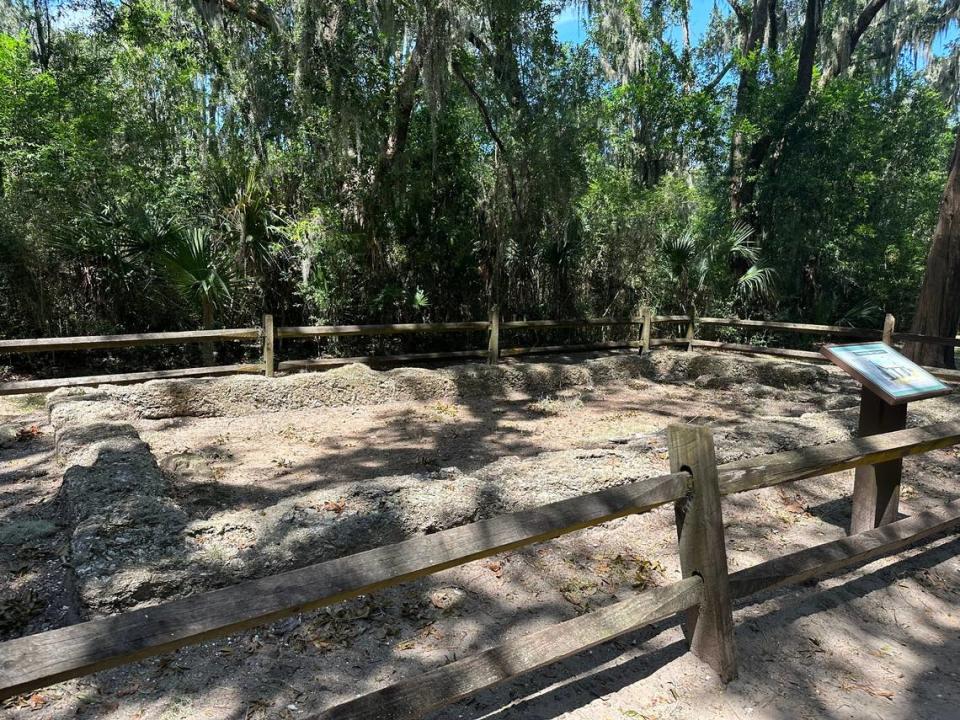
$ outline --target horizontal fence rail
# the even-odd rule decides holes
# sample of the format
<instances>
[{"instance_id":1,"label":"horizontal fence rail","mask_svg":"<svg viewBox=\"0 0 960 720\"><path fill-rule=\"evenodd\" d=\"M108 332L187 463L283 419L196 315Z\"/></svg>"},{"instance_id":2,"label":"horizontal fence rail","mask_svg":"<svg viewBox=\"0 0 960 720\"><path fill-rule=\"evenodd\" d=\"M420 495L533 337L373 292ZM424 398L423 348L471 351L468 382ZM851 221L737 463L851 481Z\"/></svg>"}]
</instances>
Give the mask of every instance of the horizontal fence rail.
<instances>
[{"instance_id":1,"label":"horizontal fence rail","mask_svg":"<svg viewBox=\"0 0 960 720\"><path fill-rule=\"evenodd\" d=\"M371 325L340 325L289 327L277 327L276 336L280 338L298 338L390 335L416 333L485 331L489 329L490 323L485 321L474 322L389 324Z\"/></svg>"},{"instance_id":2,"label":"horizontal fence rail","mask_svg":"<svg viewBox=\"0 0 960 720\"><path fill-rule=\"evenodd\" d=\"M637 482L427 535L273 576L155 606L0 643L0 699L60 681L221 636L331 604L502 552L539 542L631 514L644 512L686 496L690 475L678 473Z\"/></svg>"},{"instance_id":3,"label":"horizontal fence rail","mask_svg":"<svg viewBox=\"0 0 960 720\"><path fill-rule=\"evenodd\" d=\"M421 353L401 354L385 356L364 356L337 358L337 357L282 361L277 364L277 369L282 371L334 367L350 364L385 365L436 360L482 358L487 357L487 350L462 350L431 353Z\"/></svg>"},{"instance_id":4,"label":"horizontal fence rail","mask_svg":"<svg viewBox=\"0 0 960 720\"><path fill-rule=\"evenodd\" d=\"M57 682L222 636L441 571L458 565L672 503L689 503L702 479L703 454L696 450L691 457L700 458L700 471L695 460L670 460L695 469L637 481L543 506L465 525L272 576L154 606L19 638L0 644L0 700ZM334 708L327 717L414 717L469 693L562 658L646 624L707 602L706 574L698 572L675 584L649 591L609 607L443 667L374 693L383 714L361 714L376 705L362 698ZM718 497L850 469L960 444L960 422L949 422L737 461L716 467L713 481ZM730 575L730 593L734 598L811 577L885 554L960 524L960 500L942 508L857 535L762 563ZM411 705L415 683L424 695ZM675 430L671 429L671 453L676 452Z\"/></svg>"},{"instance_id":5,"label":"horizontal fence rail","mask_svg":"<svg viewBox=\"0 0 960 720\"><path fill-rule=\"evenodd\" d=\"M228 329L167 332L113 335L28 339L0 340L0 353L26 353L121 348L205 342L255 340L259 337L260 328Z\"/></svg>"},{"instance_id":6,"label":"horizontal fence rail","mask_svg":"<svg viewBox=\"0 0 960 720\"><path fill-rule=\"evenodd\" d=\"M58 379L58 378L38 380L0 383L0 396L29 393L48 392L63 387L93 387L105 384L130 384L162 379L195 378L242 374L260 374L264 367L260 364L236 364L221 366L211 366L199 368L187 368L119 374L114 374Z\"/></svg>"},{"instance_id":7,"label":"horizontal fence rail","mask_svg":"<svg viewBox=\"0 0 960 720\"><path fill-rule=\"evenodd\" d=\"M760 592L826 575L855 564L864 563L901 550L924 539L960 526L960 500L956 500L936 509L922 512L914 516L848 537L808 548L731 573L730 586L732 597L741 598Z\"/></svg>"},{"instance_id":8,"label":"horizontal fence rail","mask_svg":"<svg viewBox=\"0 0 960 720\"><path fill-rule=\"evenodd\" d=\"M509 330L514 329L568 328L573 327L600 326L635 325L644 323L642 317L624 319L610 318L592 318L557 320L528 320L500 322L500 328Z\"/></svg>"},{"instance_id":9,"label":"horizontal fence rail","mask_svg":"<svg viewBox=\"0 0 960 720\"><path fill-rule=\"evenodd\" d=\"M895 333L891 336L894 342L914 342L924 344L934 344L960 347L960 338L951 338L947 337L933 336L911 333Z\"/></svg>"},{"instance_id":10,"label":"horizontal fence rail","mask_svg":"<svg viewBox=\"0 0 960 720\"><path fill-rule=\"evenodd\" d=\"M286 326L274 328L272 315L264 315L262 327L212 330L55 338L0 340L0 354L127 348L156 345L262 340L261 363L229 365L161 371L0 383L0 395L47 391L60 387L87 387L102 384L122 384L169 378L185 378L261 372L270 377L276 371L318 370L354 363L378 366L463 359L496 362L500 359L541 353L558 353L626 349L648 350L657 347L682 347L762 354L807 361L824 362L824 357L811 351L696 338L696 327L711 326L789 332L866 340L882 339L888 342L912 342L960 346L960 338L954 338L894 332L892 316L888 316L889 326L882 330L804 323L679 315L658 315L645 307L640 315L623 318L608 317L501 321L496 311L488 321L354 325ZM488 349L340 357L326 357L275 361L276 339L296 339L406 335L456 332L484 332L488 334ZM545 331L559 329L613 327L639 328L638 338L575 344L540 345L500 348L500 333L521 330ZM652 327L664 324L686 326L686 337L652 337ZM938 378L960 383L960 373L950 370L930 369Z\"/></svg>"},{"instance_id":11,"label":"horizontal fence rail","mask_svg":"<svg viewBox=\"0 0 960 720\"><path fill-rule=\"evenodd\" d=\"M697 317L694 322L703 325L756 328L768 330L815 334L835 335L846 337L868 339L882 339L882 331L878 330L839 326L771 321L748 320L736 318ZM684 319L689 322L689 317Z\"/></svg>"},{"instance_id":12,"label":"horizontal fence rail","mask_svg":"<svg viewBox=\"0 0 960 720\"><path fill-rule=\"evenodd\" d=\"M321 716L329 720L414 720L429 712L524 673L549 665L635 630L665 619L701 604L704 583L700 577L694 576L666 586L645 591L634 597L561 623L408 679L335 707Z\"/></svg>"},{"instance_id":13,"label":"horizontal fence rail","mask_svg":"<svg viewBox=\"0 0 960 720\"><path fill-rule=\"evenodd\" d=\"M605 350L637 348L641 347L641 343L637 341L609 341L588 344L540 346L505 348L500 353L500 357L514 357L533 354L548 354Z\"/></svg>"},{"instance_id":14,"label":"horizontal fence rail","mask_svg":"<svg viewBox=\"0 0 960 720\"><path fill-rule=\"evenodd\" d=\"M720 466L719 481L720 491L724 496L838 472L866 465L873 465L960 444L960 422L944 422L925 426L789 451L735 461Z\"/></svg>"},{"instance_id":15,"label":"horizontal fence rail","mask_svg":"<svg viewBox=\"0 0 960 720\"><path fill-rule=\"evenodd\" d=\"M702 348L749 354L767 355L823 364L829 364L830 360L818 352L763 346L758 346L717 341L668 339L661 343L655 341L650 344L654 346L661 344L673 346L684 345L694 348ZM946 382L960 383L960 371L929 366L922 366L935 377Z\"/></svg>"},{"instance_id":16,"label":"horizontal fence rail","mask_svg":"<svg viewBox=\"0 0 960 720\"><path fill-rule=\"evenodd\" d=\"M830 362L823 355L817 352L765 346L757 346L746 344L694 339L689 344L694 348L704 348L735 352L756 353L816 362ZM687 341L676 341L685 343Z\"/></svg>"}]
</instances>

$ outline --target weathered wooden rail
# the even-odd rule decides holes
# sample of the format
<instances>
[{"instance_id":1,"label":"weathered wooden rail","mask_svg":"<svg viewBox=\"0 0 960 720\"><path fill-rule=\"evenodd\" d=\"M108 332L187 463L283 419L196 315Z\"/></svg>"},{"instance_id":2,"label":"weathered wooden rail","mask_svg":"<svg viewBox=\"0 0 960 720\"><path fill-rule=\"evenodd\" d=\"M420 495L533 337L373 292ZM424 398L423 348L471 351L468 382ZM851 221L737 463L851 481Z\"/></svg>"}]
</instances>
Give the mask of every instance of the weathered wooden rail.
<instances>
[{"instance_id":1,"label":"weathered wooden rail","mask_svg":"<svg viewBox=\"0 0 960 720\"><path fill-rule=\"evenodd\" d=\"M684 625L691 651L710 665L726 683L737 675L731 599L820 576L888 554L960 525L960 501L862 533L775 558L731 574L726 563L721 497L894 459L960 444L960 422L950 422L733 462L717 467L710 430L689 426L671 426L668 437L672 473L434 533L280 574L134 611L19 638L0 644L0 700L61 681L198 643L419 578L462 564L675 502L682 579L540 631L521 637L354 699L322 713L322 718L415 718L474 692L559 660L678 613L685 613Z\"/></svg>"},{"instance_id":2,"label":"weathered wooden rail","mask_svg":"<svg viewBox=\"0 0 960 720\"><path fill-rule=\"evenodd\" d=\"M857 340L881 340L892 345L905 342L913 342L960 347L960 337L945 337L895 332L896 321L893 315L886 314L883 329L868 329L829 325L708 317L694 318L679 316L653 318L653 323L664 322L686 324L686 337L682 339L674 338L668 341L674 345L686 345L688 349L699 348L736 352L768 355L812 362L824 363L829 361L820 353L812 351L701 339L696 337L696 328L700 326L721 326L818 335ZM948 369L927 367L928 371L942 380L960 383L960 372Z\"/></svg>"},{"instance_id":3,"label":"weathered wooden rail","mask_svg":"<svg viewBox=\"0 0 960 720\"><path fill-rule=\"evenodd\" d=\"M646 306L639 315L627 318L584 318L502 321L496 313L487 321L358 325L288 326L275 327L272 315L265 315L261 327L161 333L8 340L0 340L0 354L128 348L168 344L257 341L261 344L261 361L257 363L0 383L0 395L48 391L60 387L134 383L157 379L196 377L260 372L272 377L275 371L317 370L354 363L378 366L463 359L484 359L493 364L504 358L543 353L581 352L594 350L637 349L676 346L762 354L823 363L824 357L811 351L702 339L697 337L697 328L712 326L807 334L864 340L883 339L891 343L917 342L960 346L960 339L894 332L893 316L888 316L883 329L872 329L734 318L701 317L693 318L686 315L658 315ZM487 349L480 349L365 356L275 360L277 340L474 332L487 333ZM511 347L500 348L501 333L522 330L619 327L637 327L637 338L576 344ZM654 337L653 330L656 325L670 325L686 328L684 337ZM933 374L948 381L960 382L960 372L936 369Z\"/></svg>"},{"instance_id":4,"label":"weathered wooden rail","mask_svg":"<svg viewBox=\"0 0 960 720\"><path fill-rule=\"evenodd\" d=\"M234 342L258 340L263 332L260 328L236 328L226 329L90 336L50 338L0 340L0 354L25 353L131 348L164 345L178 345L191 343ZM263 364L233 364L227 365L89 376L0 383L0 395L46 392L62 387L88 387L103 384L128 384L160 379L199 377L263 372Z\"/></svg>"}]
</instances>

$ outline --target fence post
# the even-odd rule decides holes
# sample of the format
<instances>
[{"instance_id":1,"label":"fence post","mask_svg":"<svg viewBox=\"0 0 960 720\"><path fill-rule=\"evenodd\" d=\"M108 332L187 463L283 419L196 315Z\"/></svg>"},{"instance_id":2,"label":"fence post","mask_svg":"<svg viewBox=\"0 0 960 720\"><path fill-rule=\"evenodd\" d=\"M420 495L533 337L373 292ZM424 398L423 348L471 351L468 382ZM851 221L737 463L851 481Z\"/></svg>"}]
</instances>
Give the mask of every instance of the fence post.
<instances>
[{"instance_id":1,"label":"fence post","mask_svg":"<svg viewBox=\"0 0 960 720\"><path fill-rule=\"evenodd\" d=\"M641 344L641 353L647 353L650 351L650 344L652 328L653 310L650 306L644 306L641 310L642 319Z\"/></svg>"},{"instance_id":2,"label":"fence post","mask_svg":"<svg viewBox=\"0 0 960 720\"><path fill-rule=\"evenodd\" d=\"M498 363L499 355L499 335L500 313L499 304L493 304L490 309L489 320L488 357L488 364L495 365Z\"/></svg>"},{"instance_id":3,"label":"fence post","mask_svg":"<svg viewBox=\"0 0 960 720\"><path fill-rule=\"evenodd\" d=\"M692 491L675 505L681 570L684 578L697 575L703 579L703 600L699 606L688 611L684 631L692 653L712 667L724 683L732 681L737 675L734 635L724 531L713 436L709 428L689 425L671 425L667 431L671 472L689 471L692 476Z\"/></svg>"},{"instance_id":4,"label":"fence post","mask_svg":"<svg viewBox=\"0 0 960 720\"><path fill-rule=\"evenodd\" d=\"M896 323L894 314L887 313L883 322L882 341L886 344L893 346L893 337Z\"/></svg>"},{"instance_id":5,"label":"fence post","mask_svg":"<svg viewBox=\"0 0 960 720\"><path fill-rule=\"evenodd\" d=\"M693 345L693 341L695 338L695 311L690 311L689 320L687 327L686 336L685 338L687 342L687 351L692 350Z\"/></svg>"},{"instance_id":6,"label":"fence post","mask_svg":"<svg viewBox=\"0 0 960 720\"><path fill-rule=\"evenodd\" d=\"M264 314L263 318L262 333L263 339L262 360L264 368L264 373L266 377L274 377L274 350L275 338L273 317L272 314Z\"/></svg>"}]
</instances>

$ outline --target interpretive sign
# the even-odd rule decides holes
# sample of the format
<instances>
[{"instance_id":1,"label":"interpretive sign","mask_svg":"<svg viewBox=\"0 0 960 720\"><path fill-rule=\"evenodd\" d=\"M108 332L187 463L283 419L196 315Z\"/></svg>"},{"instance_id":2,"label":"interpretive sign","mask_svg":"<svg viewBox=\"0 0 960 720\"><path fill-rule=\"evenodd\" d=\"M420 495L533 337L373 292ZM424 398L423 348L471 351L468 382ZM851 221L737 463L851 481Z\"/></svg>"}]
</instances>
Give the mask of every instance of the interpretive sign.
<instances>
[{"instance_id":1,"label":"interpretive sign","mask_svg":"<svg viewBox=\"0 0 960 720\"><path fill-rule=\"evenodd\" d=\"M851 375L889 404L897 405L950 393L950 388L890 346L881 342L838 345L825 345L821 350L822 354Z\"/></svg>"}]
</instances>

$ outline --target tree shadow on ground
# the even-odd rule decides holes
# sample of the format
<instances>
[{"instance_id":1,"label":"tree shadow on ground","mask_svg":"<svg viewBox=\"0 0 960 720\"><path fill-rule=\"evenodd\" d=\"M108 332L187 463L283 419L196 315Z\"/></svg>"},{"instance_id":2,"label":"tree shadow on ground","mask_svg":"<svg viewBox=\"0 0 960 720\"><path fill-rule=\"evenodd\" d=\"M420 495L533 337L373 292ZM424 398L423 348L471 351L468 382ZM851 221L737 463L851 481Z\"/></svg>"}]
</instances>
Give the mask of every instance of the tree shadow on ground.
<instances>
[{"instance_id":1,"label":"tree shadow on ground","mask_svg":"<svg viewBox=\"0 0 960 720\"><path fill-rule=\"evenodd\" d=\"M170 709L173 717L191 717L193 706L216 705L229 718L281 717L291 703L301 712L316 710L403 677L413 677L450 659L451 647L458 656L499 643L503 639L574 616L579 610L558 587L568 575L548 572L564 561L581 569L595 562L597 555L622 552L627 522L641 530L625 539L654 531L674 542L662 513L620 521L550 545L556 556L537 566L535 551L498 556L502 578L483 561L327 610L308 613L262 628L95 676L89 681L103 700L74 707L81 717L94 717L109 712ZM494 712L493 717L555 717L647 677L683 656L681 643L674 641L613 668L596 670L599 664L615 659L623 650L677 629L669 621L543 671L535 676L480 695L479 699L456 706L441 717L479 717L481 712ZM297 538L298 524L278 525L243 552L251 557L269 554L286 544L295 565L347 554L411 536L407 518L394 507L379 504L372 512L348 516L323 526L320 534ZM820 607L815 598L790 614L788 591L770 594L760 601L776 606L761 616L738 626L738 637L752 652L744 660L745 676L762 678L761 652L776 655L784 641L801 642L803 630L793 626L801 618L830 609L882 587L859 578L826 594L837 601ZM468 588L468 603L459 615L445 616L423 600L424 594L451 583ZM500 485L488 478L473 490L482 516L500 513L506 504ZM197 558L197 574L213 579L212 586L231 583L216 558ZM345 454L347 466L364 467L387 450L360 448ZM828 718L842 717L816 697L806 698L816 687L798 689L797 695ZM779 530L777 518L758 518L750 526L754 536ZM432 423L417 429L415 420L393 431L423 431L437 447L441 442ZM300 486L288 491L266 490L256 502L276 501L305 490ZM567 690L549 698L529 696L550 687L553 673ZM683 401L665 406L667 420L685 417ZM459 642L432 642L429 628L461 637ZM766 426L756 430L763 442L776 441L776 431ZM473 419L479 437L497 430L499 419L490 427ZM513 592L538 600L533 607L521 608ZM925 565L910 558L895 562L912 572ZM485 399L479 398L464 403L478 416ZM423 645L425 651L414 653L400 646L409 641ZM797 662L787 668L802 676L809 663ZM769 637L765 646L746 641L750 636ZM517 446L534 453L534 441L518 441ZM956 457L937 459L955 472ZM947 551L937 548L944 560L953 557L956 546ZM336 537L363 537L344 546ZM599 597L594 607L614 600L611 595ZM724 500L749 506L745 496ZM376 633L385 626L397 632L380 637ZM801 430L807 426L797 420L787 420ZM494 449L482 460L501 457ZM676 555L675 547L663 547L663 551ZM574 481L569 494L580 494ZM126 692L132 682L142 689ZM386 465L373 465L377 474ZM568 679L586 672L586 678ZM776 547L766 554L780 554Z\"/></svg>"}]
</instances>

